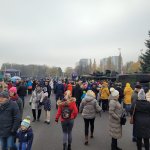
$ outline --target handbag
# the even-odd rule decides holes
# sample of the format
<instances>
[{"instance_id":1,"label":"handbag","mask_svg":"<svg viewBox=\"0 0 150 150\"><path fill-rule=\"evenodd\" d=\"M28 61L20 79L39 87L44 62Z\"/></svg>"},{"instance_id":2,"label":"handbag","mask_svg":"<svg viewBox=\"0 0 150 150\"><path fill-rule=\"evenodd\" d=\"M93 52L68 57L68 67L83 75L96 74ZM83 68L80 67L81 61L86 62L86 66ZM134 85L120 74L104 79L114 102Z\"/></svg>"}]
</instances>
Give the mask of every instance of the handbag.
<instances>
[{"instance_id":1,"label":"handbag","mask_svg":"<svg viewBox=\"0 0 150 150\"><path fill-rule=\"evenodd\" d=\"M123 111L121 116L120 119L120 123L121 125L125 125L126 123L126 119L127 121L126 117L126 113L127 112Z\"/></svg>"},{"instance_id":2,"label":"handbag","mask_svg":"<svg viewBox=\"0 0 150 150\"><path fill-rule=\"evenodd\" d=\"M134 107L133 113L130 119L130 124L134 124L134 113L135 115L136 103Z\"/></svg>"}]
</instances>

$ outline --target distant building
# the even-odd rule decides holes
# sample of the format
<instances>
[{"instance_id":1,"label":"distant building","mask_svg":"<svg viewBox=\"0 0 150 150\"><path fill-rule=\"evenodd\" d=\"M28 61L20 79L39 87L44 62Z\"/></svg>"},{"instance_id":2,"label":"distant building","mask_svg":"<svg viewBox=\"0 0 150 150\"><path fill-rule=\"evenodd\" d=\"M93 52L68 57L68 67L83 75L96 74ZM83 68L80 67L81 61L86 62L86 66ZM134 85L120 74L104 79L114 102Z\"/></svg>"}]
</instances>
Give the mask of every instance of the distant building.
<instances>
[{"instance_id":1,"label":"distant building","mask_svg":"<svg viewBox=\"0 0 150 150\"><path fill-rule=\"evenodd\" d=\"M79 75L88 74L90 73L90 59L80 59L79 63L78 64L78 73Z\"/></svg>"},{"instance_id":2,"label":"distant building","mask_svg":"<svg viewBox=\"0 0 150 150\"><path fill-rule=\"evenodd\" d=\"M119 56L112 56L105 58L101 59L100 61L100 65L102 72L105 72L105 70L109 70L119 72L117 73L122 73L123 60L122 59L121 53L120 52Z\"/></svg>"},{"instance_id":3,"label":"distant building","mask_svg":"<svg viewBox=\"0 0 150 150\"><path fill-rule=\"evenodd\" d=\"M90 59L80 59L79 64L81 66L84 68L90 65Z\"/></svg>"}]
</instances>

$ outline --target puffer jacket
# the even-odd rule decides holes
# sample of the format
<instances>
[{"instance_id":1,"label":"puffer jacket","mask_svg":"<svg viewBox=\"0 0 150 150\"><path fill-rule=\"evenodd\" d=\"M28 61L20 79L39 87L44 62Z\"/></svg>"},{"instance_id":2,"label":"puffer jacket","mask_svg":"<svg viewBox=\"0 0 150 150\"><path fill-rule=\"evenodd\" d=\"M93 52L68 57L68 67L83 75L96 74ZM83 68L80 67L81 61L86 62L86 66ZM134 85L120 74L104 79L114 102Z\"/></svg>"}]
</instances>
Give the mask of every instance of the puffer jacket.
<instances>
[{"instance_id":1,"label":"puffer jacket","mask_svg":"<svg viewBox=\"0 0 150 150\"><path fill-rule=\"evenodd\" d=\"M33 109L41 109L41 107L39 107L39 104L42 98L42 91L37 92L35 89L34 92L33 92L31 97L30 100L30 101L32 105L31 104L32 108Z\"/></svg>"},{"instance_id":2,"label":"puffer jacket","mask_svg":"<svg viewBox=\"0 0 150 150\"><path fill-rule=\"evenodd\" d=\"M0 137L7 137L13 134L12 133L12 132L16 132L18 129L20 125L20 114L18 106L16 102L8 100L6 103L0 105Z\"/></svg>"},{"instance_id":3,"label":"puffer jacket","mask_svg":"<svg viewBox=\"0 0 150 150\"><path fill-rule=\"evenodd\" d=\"M150 138L150 102L145 100L136 100L138 101L134 101L136 102L132 104L131 111L131 115L133 114L134 108L135 106L134 121L134 135L135 137L144 138ZM135 105L136 103L136 107Z\"/></svg>"},{"instance_id":4,"label":"puffer jacket","mask_svg":"<svg viewBox=\"0 0 150 150\"><path fill-rule=\"evenodd\" d=\"M98 104L97 100L91 96L87 96L86 94L85 98L83 98L82 102L81 102L79 110L81 110L79 111L83 113L82 114L83 118L88 119L92 119L96 117L96 113L101 111L102 109Z\"/></svg>"},{"instance_id":5,"label":"puffer jacket","mask_svg":"<svg viewBox=\"0 0 150 150\"><path fill-rule=\"evenodd\" d=\"M122 127L120 123L120 118L123 111L121 104L117 101L119 100L112 99L114 100L110 100L109 105L109 133L112 138L118 139L122 137Z\"/></svg>"},{"instance_id":6,"label":"puffer jacket","mask_svg":"<svg viewBox=\"0 0 150 150\"><path fill-rule=\"evenodd\" d=\"M127 83L125 88L124 91L124 103L127 104L131 104L131 98L133 93L133 89L131 87L129 83Z\"/></svg>"},{"instance_id":7,"label":"puffer jacket","mask_svg":"<svg viewBox=\"0 0 150 150\"><path fill-rule=\"evenodd\" d=\"M100 90L100 99L104 100L108 100L110 93L108 87L102 87Z\"/></svg>"},{"instance_id":8,"label":"puffer jacket","mask_svg":"<svg viewBox=\"0 0 150 150\"><path fill-rule=\"evenodd\" d=\"M60 101L62 100L58 100L57 105L58 105L58 109L55 119L57 122L59 119L59 117L61 122L67 121L66 120L62 118L62 111L63 107L67 105L68 106L71 111L72 109L71 117L70 118L71 120L76 118L78 113L78 108L77 110L76 103L75 104L76 100L75 98L69 98L71 99Z\"/></svg>"}]
</instances>

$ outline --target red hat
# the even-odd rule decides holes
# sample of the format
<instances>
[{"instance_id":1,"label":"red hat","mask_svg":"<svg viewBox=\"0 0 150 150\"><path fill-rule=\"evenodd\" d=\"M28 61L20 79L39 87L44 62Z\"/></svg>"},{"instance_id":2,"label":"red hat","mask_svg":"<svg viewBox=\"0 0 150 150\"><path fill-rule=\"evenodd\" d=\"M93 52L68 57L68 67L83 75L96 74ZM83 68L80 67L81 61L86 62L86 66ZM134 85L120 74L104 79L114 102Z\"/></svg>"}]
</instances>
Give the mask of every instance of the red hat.
<instances>
[{"instance_id":1,"label":"red hat","mask_svg":"<svg viewBox=\"0 0 150 150\"><path fill-rule=\"evenodd\" d=\"M9 92L16 93L17 93L17 88L15 87L11 87L9 90Z\"/></svg>"}]
</instances>

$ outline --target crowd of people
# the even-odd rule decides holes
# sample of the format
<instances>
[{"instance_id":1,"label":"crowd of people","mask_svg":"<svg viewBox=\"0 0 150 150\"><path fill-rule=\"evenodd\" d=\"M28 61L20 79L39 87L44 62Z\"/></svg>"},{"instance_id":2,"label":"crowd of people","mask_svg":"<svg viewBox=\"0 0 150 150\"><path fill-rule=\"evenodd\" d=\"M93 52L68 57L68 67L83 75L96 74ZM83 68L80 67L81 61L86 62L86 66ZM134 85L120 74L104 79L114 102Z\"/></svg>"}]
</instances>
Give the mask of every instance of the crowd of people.
<instances>
[{"instance_id":1,"label":"crowd of people","mask_svg":"<svg viewBox=\"0 0 150 150\"><path fill-rule=\"evenodd\" d=\"M117 140L122 137L122 129L126 122L126 117L131 118L133 127L133 135L132 141L137 143L137 150L142 150L143 145L145 148L145 150L149 150L150 126L150 90L147 88L143 88L141 84L137 82L134 88L127 82L124 88L121 83L113 83L109 81L69 81L65 82L64 80L54 81L47 79L43 80L25 81L21 80L14 83L10 81L6 83L3 81L0 82L0 143L3 150L32 150L32 143L34 139L34 134L31 126L31 122L41 121L40 120L42 109L44 109L45 113L45 122L48 126L51 122L51 93L55 94L56 102L56 107L57 111L55 120L56 124L60 118L63 134L63 150L71 150L72 138L72 131L74 124L74 120L80 112L84 120L85 134L85 140L84 144L87 145L89 144L89 137L92 138L94 137L94 125L97 114L101 115L101 112L105 113L109 112L109 133L112 139L111 146L111 150L121 150L118 145ZM29 105L30 105L32 112L32 121L30 116L23 118L23 112L25 104L25 95L30 95ZM89 132L89 127L90 129L90 135ZM142 142L143 138L144 144Z\"/></svg>"}]
</instances>

